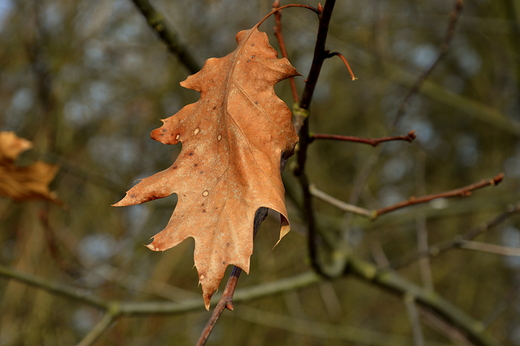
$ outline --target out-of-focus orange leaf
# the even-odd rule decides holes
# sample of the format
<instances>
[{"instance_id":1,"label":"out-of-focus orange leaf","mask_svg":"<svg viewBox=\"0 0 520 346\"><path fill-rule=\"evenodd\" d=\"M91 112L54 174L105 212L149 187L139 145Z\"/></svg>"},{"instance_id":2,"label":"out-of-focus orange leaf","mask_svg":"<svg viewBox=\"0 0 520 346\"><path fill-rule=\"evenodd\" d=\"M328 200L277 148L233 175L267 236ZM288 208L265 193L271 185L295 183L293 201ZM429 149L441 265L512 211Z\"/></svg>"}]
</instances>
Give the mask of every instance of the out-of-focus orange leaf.
<instances>
[{"instance_id":1,"label":"out-of-focus orange leaf","mask_svg":"<svg viewBox=\"0 0 520 346\"><path fill-rule=\"evenodd\" d=\"M20 153L32 148L32 143L25 139L17 137L14 132L5 131L0 133L0 163L7 162L12 164L16 160Z\"/></svg>"},{"instance_id":2,"label":"out-of-focus orange leaf","mask_svg":"<svg viewBox=\"0 0 520 346\"><path fill-rule=\"evenodd\" d=\"M58 167L44 162L38 161L28 166L21 167L16 165L15 162L20 153L31 148L33 144L29 141L18 137L12 132L0 132L0 195L5 196L15 201L23 201L37 199L46 199L55 202L60 203L55 194L49 190L48 186L58 171Z\"/></svg>"},{"instance_id":3,"label":"out-of-focus orange leaf","mask_svg":"<svg viewBox=\"0 0 520 346\"><path fill-rule=\"evenodd\" d=\"M141 203L176 193L178 197L178 204L166 228L155 236L149 248L156 251L164 251L192 236L195 240L194 259L207 309L211 297L218 287L227 266L233 264L248 272L253 248L253 221L258 208L265 207L278 211L281 215L280 239L288 233L289 227L284 199L284 189L280 174L280 162L282 155L291 155L298 138L291 123L291 113L286 104L275 95L273 85L280 81L298 74L287 59L278 59L276 51L269 45L267 35L254 28L237 33L238 48L223 58L207 60L202 70L183 81L181 86L201 92L199 101L185 107L172 117L163 120L164 125L151 133L152 138L165 144L183 143L182 151L172 166L165 170L145 179L128 191L126 197L115 205L123 206Z\"/></svg>"}]
</instances>

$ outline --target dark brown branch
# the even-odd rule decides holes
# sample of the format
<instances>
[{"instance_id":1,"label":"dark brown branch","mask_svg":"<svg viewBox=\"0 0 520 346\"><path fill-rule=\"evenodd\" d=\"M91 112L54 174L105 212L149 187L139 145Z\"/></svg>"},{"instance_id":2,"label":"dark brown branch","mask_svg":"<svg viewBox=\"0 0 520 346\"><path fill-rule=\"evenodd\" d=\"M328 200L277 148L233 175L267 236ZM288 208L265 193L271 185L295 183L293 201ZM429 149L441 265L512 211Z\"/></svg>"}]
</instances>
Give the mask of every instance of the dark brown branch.
<instances>
[{"instance_id":1,"label":"dark brown branch","mask_svg":"<svg viewBox=\"0 0 520 346\"><path fill-rule=\"evenodd\" d=\"M410 99L417 93L426 79L432 72L439 63L447 54L454 35L456 26L461 13L464 6L464 0L455 0L455 5L453 10L450 14L450 18L448 28L443 42L441 45L441 50L435 61L432 64L426 71L424 71L414 84L401 104L400 108L399 108L394 121L394 126L397 125L402 117L406 112L406 108Z\"/></svg>"},{"instance_id":2,"label":"dark brown branch","mask_svg":"<svg viewBox=\"0 0 520 346\"><path fill-rule=\"evenodd\" d=\"M169 51L178 57L180 61L186 68L189 72L193 74L197 72L201 69L201 65L197 61L192 55L184 44L180 40L176 32L169 25L162 14L156 10L148 0L132 0L145 18L148 24L156 33L159 37L166 45Z\"/></svg>"},{"instance_id":3,"label":"dark brown branch","mask_svg":"<svg viewBox=\"0 0 520 346\"><path fill-rule=\"evenodd\" d=\"M481 180L481 181L471 185L453 190L436 194L429 195L421 197L411 197L407 200L388 207L383 208L379 209L375 212L376 217L389 212L416 204L428 202L432 200L440 198L459 197L466 197L471 195L472 191L481 188L491 185L497 185L503 180L504 174L502 173L492 179L488 180Z\"/></svg>"},{"instance_id":4,"label":"dark brown branch","mask_svg":"<svg viewBox=\"0 0 520 346\"><path fill-rule=\"evenodd\" d=\"M371 145L375 147L379 145L380 143L389 141L402 140L406 141L411 142L416 138L415 131L411 131L406 135L396 136L379 138L373 139L364 138L349 136L338 135L328 134L313 134L310 136L310 140L313 141L318 139L347 141L367 144Z\"/></svg>"},{"instance_id":5,"label":"dark brown branch","mask_svg":"<svg viewBox=\"0 0 520 346\"><path fill-rule=\"evenodd\" d=\"M328 0L325 4L323 11L320 16L319 26L311 69L308 76L299 106L299 107L308 111L310 104L324 60L328 57L328 53L325 49L326 40L327 38L329 25L335 3L335 0Z\"/></svg>"},{"instance_id":6,"label":"dark brown branch","mask_svg":"<svg viewBox=\"0 0 520 346\"><path fill-rule=\"evenodd\" d=\"M294 172L298 179L302 190L304 207L303 207L308 229L308 248L311 264L315 271L319 274L326 277L331 277L337 274L337 270L333 269L343 267L345 263L343 258L340 260L344 263L334 263L328 268L322 267L319 260L317 244L318 234L314 212L313 201L309 186L310 184L305 169L308 146L312 142L309 131L309 108L324 60L329 57L329 52L325 50L325 46L330 22L335 3L335 0L327 0L320 15L319 25L313 59L311 67L299 105L295 107L294 114L294 126L300 138L296 154L297 166Z\"/></svg>"}]
</instances>

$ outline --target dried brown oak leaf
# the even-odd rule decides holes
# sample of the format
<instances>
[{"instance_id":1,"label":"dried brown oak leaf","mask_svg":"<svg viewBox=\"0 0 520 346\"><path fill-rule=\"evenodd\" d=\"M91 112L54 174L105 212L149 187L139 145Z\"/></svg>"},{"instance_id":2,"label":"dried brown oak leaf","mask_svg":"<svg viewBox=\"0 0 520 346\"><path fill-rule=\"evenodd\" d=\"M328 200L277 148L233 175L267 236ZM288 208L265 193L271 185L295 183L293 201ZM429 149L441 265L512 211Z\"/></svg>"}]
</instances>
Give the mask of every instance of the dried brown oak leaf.
<instances>
[{"instance_id":1,"label":"dried brown oak leaf","mask_svg":"<svg viewBox=\"0 0 520 346\"><path fill-rule=\"evenodd\" d=\"M169 196L175 192L178 196L178 202L174 212L165 229L153 237L153 242L147 246L154 251L164 251L192 236L195 241L194 261L202 288L205 307L209 309L210 298L217 289L228 265L236 265L248 273L253 246L253 222L257 208L266 207L281 213L280 239L290 230L284 200L284 189L280 174L281 155L290 156L298 139L291 122L291 113L285 103L276 96L273 86L280 81L298 74L287 59L278 59L276 51L269 45L267 35L254 28L239 32L236 37L238 45L235 51L225 57L208 59L200 71L181 82L181 86L201 92L200 98L196 103L188 105L172 116L162 121L164 125L151 133L152 138L165 144L183 143L182 150L173 165L167 169L143 180L127 192L126 196L114 206L131 205Z\"/></svg>"},{"instance_id":2,"label":"dried brown oak leaf","mask_svg":"<svg viewBox=\"0 0 520 346\"><path fill-rule=\"evenodd\" d=\"M53 179L58 170L58 167L44 162L38 161L28 166L21 167L16 165L15 162L21 152L28 150L32 147L32 142L18 137L12 132L0 132L0 195L5 196L14 201L23 201L37 199L45 199L56 203L61 204L54 193L49 190L48 185Z\"/></svg>"}]
</instances>

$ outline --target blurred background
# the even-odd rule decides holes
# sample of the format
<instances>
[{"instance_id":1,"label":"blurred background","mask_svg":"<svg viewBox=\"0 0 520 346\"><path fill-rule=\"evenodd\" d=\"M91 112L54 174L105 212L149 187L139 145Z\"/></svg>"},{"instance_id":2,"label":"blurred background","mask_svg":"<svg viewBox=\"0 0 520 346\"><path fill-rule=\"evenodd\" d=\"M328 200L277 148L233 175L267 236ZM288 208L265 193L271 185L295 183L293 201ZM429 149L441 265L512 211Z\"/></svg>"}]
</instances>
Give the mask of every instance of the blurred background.
<instances>
[{"instance_id":1,"label":"blurred background","mask_svg":"<svg viewBox=\"0 0 520 346\"><path fill-rule=\"evenodd\" d=\"M192 257L193 241L189 240L163 253L152 252L142 245L165 226L177 201L175 196L133 207L111 208L137 180L169 167L181 148L166 146L149 139L150 131L162 125L160 121L198 99L198 93L178 86L190 73L155 35L131 0L0 0L0 131L12 131L35 145L18 159L21 166L39 159L61 167L51 186L66 207L43 201L16 203L0 198L0 265L56 283L84 289L105 300L143 301L201 299ZM476 191L469 198L440 200L385 215L372 222L321 202L315 203L319 227L343 239L356 255L384 267L433 244L456 237L505 212L508 206L519 202L520 173L520 5L517 0L466 1L447 55L428 77L421 91L409 100L404 115L395 118L414 82L439 56L455 1L370 0L366 1L337 1L326 48L343 53L359 79L353 83L340 58L326 60L312 104L311 131L372 138L417 132L415 143L389 142L374 148L367 145L333 141L314 141L309 152L308 173L314 186L336 198L371 210L387 206L407 198L446 191L505 173L504 183ZM364 281L347 275L343 278L236 305L235 312L224 311L208 345L363 345L339 330L353 330L373 337L373 345L413 344L412 325L404 300ZM520 258L454 248L434 258L414 262L395 270L412 283L433 289L486 326L491 334L506 345L520 345ZM0 345L72 345L78 343L102 318L98 308L0 277ZM221 57L236 49L235 33L251 27L271 10L271 1L207 0L153 1L200 64L210 57ZM279 228L277 215L268 216L256 239L250 274L242 276L238 287L250 287L310 271L299 187L289 168L284 174L292 231L275 249ZM210 314L203 309L185 314L122 317L100 337L96 345L191 345L196 341ZM310 68L317 29L316 14L302 9L283 10L283 29L291 62L305 76ZM482 243L520 248L520 217L512 217L475 239ZM425 314L420 323L428 345L458 344L455 331ZM288 105L294 104L287 81L275 88ZM271 43L278 50L273 34L273 18L260 27L270 35ZM315 327L295 328L303 320ZM304 76L296 82L301 93Z\"/></svg>"}]
</instances>

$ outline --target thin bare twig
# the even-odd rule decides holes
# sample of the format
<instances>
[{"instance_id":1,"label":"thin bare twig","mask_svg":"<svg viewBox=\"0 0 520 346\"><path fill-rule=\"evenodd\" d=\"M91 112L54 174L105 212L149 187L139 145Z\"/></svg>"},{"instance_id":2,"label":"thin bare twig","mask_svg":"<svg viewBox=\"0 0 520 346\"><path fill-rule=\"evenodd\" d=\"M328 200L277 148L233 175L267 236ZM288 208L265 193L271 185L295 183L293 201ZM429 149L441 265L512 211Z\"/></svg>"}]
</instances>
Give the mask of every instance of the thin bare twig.
<instances>
[{"instance_id":1,"label":"thin bare twig","mask_svg":"<svg viewBox=\"0 0 520 346\"><path fill-rule=\"evenodd\" d=\"M417 251L427 251L429 247L428 242L428 235L427 220L426 216L424 212L419 212L416 217L417 239ZM432 270L429 257L424 257L419 260L419 268L422 281L424 287L429 289L434 290L434 287L432 274Z\"/></svg>"},{"instance_id":2,"label":"thin bare twig","mask_svg":"<svg viewBox=\"0 0 520 346\"><path fill-rule=\"evenodd\" d=\"M117 313L112 313L109 309L104 315L100 321L96 325L76 346L89 346L94 344L99 338L110 326L114 322L118 315Z\"/></svg>"},{"instance_id":3,"label":"thin bare twig","mask_svg":"<svg viewBox=\"0 0 520 346\"><path fill-rule=\"evenodd\" d=\"M425 251L429 248L428 237L427 217L424 212L419 211L416 215L417 243L417 251ZM417 189L421 195L426 195L426 189L425 185L426 175L426 155L424 151L420 150L417 153L417 160L416 173ZM434 290L432 271L429 257L424 257L419 260L419 269L423 285L426 289Z\"/></svg>"},{"instance_id":4,"label":"thin bare twig","mask_svg":"<svg viewBox=\"0 0 520 346\"><path fill-rule=\"evenodd\" d=\"M228 280L223 294L212 313L196 344L198 346L205 345L214 327L225 309L232 310L234 309L233 304L233 295L235 291L240 275L242 271L240 268L235 266L232 271Z\"/></svg>"},{"instance_id":5,"label":"thin bare twig","mask_svg":"<svg viewBox=\"0 0 520 346\"><path fill-rule=\"evenodd\" d=\"M377 239L374 239L376 240L370 242L370 250L371 256L373 259L378 268L385 268L389 267L389 261L387 256L382 246L381 242Z\"/></svg>"},{"instance_id":6,"label":"thin bare twig","mask_svg":"<svg viewBox=\"0 0 520 346\"><path fill-rule=\"evenodd\" d=\"M342 210L347 212L351 212L356 214L364 216L370 219L374 219L376 216L374 212L364 208L358 207L354 205L349 204L333 197L320 190L312 184L309 186L309 190L312 195L313 196Z\"/></svg>"},{"instance_id":7,"label":"thin bare twig","mask_svg":"<svg viewBox=\"0 0 520 346\"><path fill-rule=\"evenodd\" d=\"M401 104L400 108L399 108L394 121L394 127L398 124L400 120L405 113L409 101L419 90L426 79L432 72L439 63L447 54L454 35L456 26L461 13L464 6L464 0L455 0L455 5L453 10L450 14L450 18L448 28L443 42L441 45L441 50L435 61L432 64L426 71L424 71L416 81Z\"/></svg>"},{"instance_id":8,"label":"thin bare twig","mask_svg":"<svg viewBox=\"0 0 520 346\"><path fill-rule=\"evenodd\" d=\"M178 57L180 61L186 68L189 72L193 74L197 72L201 69L201 66L183 43L181 43L180 39L175 31L170 26L162 14L147 0L132 0L145 18L148 24L156 33L159 37L166 45L169 51Z\"/></svg>"},{"instance_id":9,"label":"thin bare twig","mask_svg":"<svg viewBox=\"0 0 520 346\"><path fill-rule=\"evenodd\" d=\"M82 289L68 285L57 284L52 281L41 278L31 274L21 272L7 267L0 264L0 278L11 279L43 290L51 294L63 297L86 304L104 311L110 311L114 315L137 316L159 314L168 314L170 315L205 309L203 303L199 297L191 299L187 299L180 302L158 301L136 302L127 302L107 301ZM234 296L234 301L248 301L308 286L319 282L320 278L313 272L310 271L305 273L263 284L238 290Z\"/></svg>"},{"instance_id":10,"label":"thin bare twig","mask_svg":"<svg viewBox=\"0 0 520 346\"><path fill-rule=\"evenodd\" d=\"M331 52L333 53L329 53L329 57L337 56L342 60L346 67L349 72L352 81L354 81L358 79L354 74L354 73L350 65L344 55L338 52Z\"/></svg>"},{"instance_id":11,"label":"thin bare twig","mask_svg":"<svg viewBox=\"0 0 520 346\"><path fill-rule=\"evenodd\" d=\"M282 32L282 28L281 21L282 11L278 10L275 14L275 21L274 34L277 39L283 58L289 59L288 53L286 47L284 38ZM294 104L299 102L298 90L297 92L296 83L294 77L289 77L289 81L292 93L293 100ZM273 10L279 8L281 3L277 0L273 4Z\"/></svg>"},{"instance_id":12,"label":"thin bare twig","mask_svg":"<svg viewBox=\"0 0 520 346\"><path fill-rule=\"evenodd\" d=\"M423 321L428 324L430 328L445 336L452 341L452 344L463 346L469 346L474 345L464 333L464 332L454 326L444 319L443 319L430 309L424 306L416 306L421 315Z\"/></svg>"},{"instance_id":13,"label":"thin bare twig","mask_svg":"<svg viewBox=\"0 0 520 346\"><path fill-rule=\"evenodd\" d=\"M319 15L321 14L321 10L318 8L313 7L308 5L300 4L290 4L282 6L276 8L273 4L273 10L258 22L255 26L256 28L260 26L264 22L272 15L282 10L287 8L296 7L308 9L313 11L314 12Z\"/></svg>"},{"instance_id":14,"label":"thin bare twig","mask_svg":"<svg viewBox=\"0 0 520 346\"><path fill-rule=\"evenodd\" d=\"M432 257L437 256L446 251L452 249L459 247L461 241L473 239L479 235L488 231L499 225L512 216L520 213L520 204L508 207L506 211L502 213L493 219L480 226L470 230L461 235L458 235L451 239L446 240L430 247L427 251L419 251L391 263L390 267L394 269L398 269L406 266L414 262L423 257Z\"/></svg>"},{"instance_id":15,"label":"thin bare twig","mask_svg":"<svg viewBox=\"0 0 520 346\"><path fill-rule=\"evenodd\" d=\"M500 174L489 180L482 180L479 182L460 188L436 194L433 194L421 197L411 197L407 200L393 205L375 210L371 210L355 206L344 202L333 197L318 189L312 184L309 185L309 192L311 195L340 209L347 212L351 212L359 215L367 217L373 220L384 214L403 208L417 204L428 202L434 199L456 197L465 197L470 196L473 190L479 189L487 186L500 184L505 174Z\"/></svg>"},{"instance_id":16,"label":"thin bare twig","mask_svg":"<svg viewBox=\"0 0 520 346\"><path fill-rule=\"evenodd\" d=\"M504 174L502 173L492 179L488 180L481 180L480 182L464 187L449 191L436 194L429 195L421 197L411 197L407 200L393 205L388 207L382 208L375 211L376 216L379 216L395 210L410 206L411 205L428 202L432 200L440 198L459 197L465 197L470 196L473 190L479 189L487 186L500 184L499 183L503 180Z\"/></svg>"},{"instance_id":17,"label":"thin bare twig","mask_svg":"<svg viewBox=\"0 0 520 346\"><path fill-rule=\"evenodd\" d=\"M424 346L425 344L424 336L421 325L418 312L415 301L414 297L410 295L406 294L404 297L404 302L407 309L409 319L412 326L412 331L414 342L414 346Z\"/></svg>"},{"instance_id":18,"label":"thin bare twig","mask_svg":"<svg viewBox=\"0 0 520 346\"><path fill-rule=\"evenodd\" d=\"M310 137L311 142L318 139L325 140L334 140L355 142L360 143L372 145L374 147L378 146L380 143L399 140L411 142L416 138L415 131L410 131L407 135L395 136L379 138L371 139L367 138L363 138L351 136L347 136L330 134L312 134Z\"/></svg>"},{"instance_id":19,"label":"thin bare twig","mask_svg":"<svg viewBox=\"0 0 520 346\"><path fill-rule=\"evenodd\" d=\"M0 277L11 279L42 289L50 293L68 298L74 300L79 301L104 310L108 309L108 303L96 296L85 290L78 288L60 284L43 279L27 273L25 273L0 265Z\"/></svg>"},{"instance_id":20,"label":"thin bare twig","mask_svg":"<svg viewBox=\"0 0 520 346\"><path fill-rule=\"evenodd\" d=\"M481 242L466 240L461 240L458 245L458 247L465 249L484 252L494 254L505 256L516 256L516 257L520 256L520 248L514 247L509 247L492 244Z\"/></svg>"}]
</instances>

